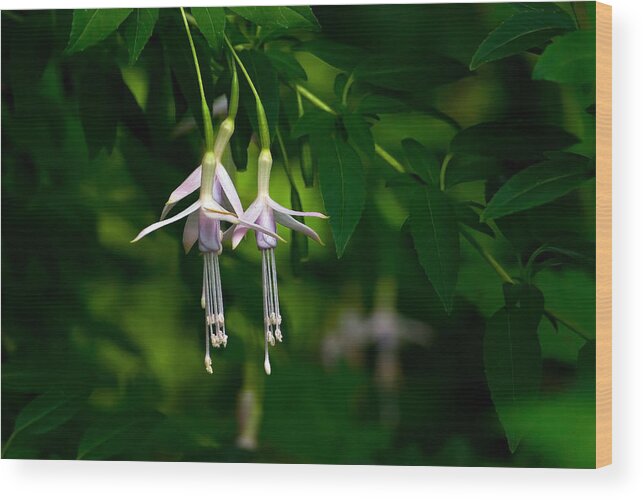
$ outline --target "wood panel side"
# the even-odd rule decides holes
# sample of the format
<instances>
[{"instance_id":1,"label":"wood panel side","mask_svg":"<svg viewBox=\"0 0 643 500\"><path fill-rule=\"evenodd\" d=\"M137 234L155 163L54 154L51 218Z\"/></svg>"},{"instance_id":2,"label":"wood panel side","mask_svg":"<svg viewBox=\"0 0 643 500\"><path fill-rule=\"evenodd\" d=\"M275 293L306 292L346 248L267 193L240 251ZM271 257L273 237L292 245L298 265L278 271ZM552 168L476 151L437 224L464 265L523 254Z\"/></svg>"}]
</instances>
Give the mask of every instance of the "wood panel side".
<instances>
[{"instance_id":1,"label":"wood panel side","mask_svg":"<svg viewBox=\"0 0 643 500\"><path fill-rule=\"evenodd\" d=\"M612 463L612 225L612 68L612 6L596 2L596 199L596 328L596 468L601 467Z\"/></svg>"}]
</instances>

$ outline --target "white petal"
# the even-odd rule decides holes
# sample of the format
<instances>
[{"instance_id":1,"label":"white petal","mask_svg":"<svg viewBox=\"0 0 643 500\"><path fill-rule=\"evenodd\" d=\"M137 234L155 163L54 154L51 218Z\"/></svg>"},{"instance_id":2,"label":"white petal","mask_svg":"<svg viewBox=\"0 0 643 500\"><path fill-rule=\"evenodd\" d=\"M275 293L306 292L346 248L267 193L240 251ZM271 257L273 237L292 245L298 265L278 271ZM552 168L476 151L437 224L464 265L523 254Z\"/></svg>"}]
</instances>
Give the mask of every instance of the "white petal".
<instances>
[{"instance_id":1,"label":"white petal","mask_svg":"<svg viewBox=\"0 0 643 500\"><path fill-rule=\"evenodd\" d=\"M177 203L185 197L197 190L200 186L201 180L201 166L199 166L172 192L163 209L160 220L164 219L176 203Z\"/></svg>"},{"instance_id":2,"label":"white petal","mask_svg":"<svg viewBox=\"0 0 643 500\"><path fill-rule=\"evenodd\" d=\"M191 249L198 239L199 235L199 211L194 211L187 217L184 229L183 238L183 245L186 255Z\"/></svg>"},{"instance_id":3,"label":"white petal","mask_svg":"<svg viewBox=\"0 0 643 500\"><path fill-rule=\"evenodd\" d=\"M132 242L136 242L148 234L160 228L170 224L179 220L185 217L196 210L200 208L200 201L196 201L191 205L187 208L178 214L168 219L161 221L155 223L149 226L142 230Z\"/></svg>"},{"instance_id":4,"label":"white petal","mask_svg":"<svg viewBox=\"0 0 643 500\"><path fill-rule=\"evenodd\" d=\"M318 212L303 212L292 210L282 206L270 198L268 198L268 204L274 211L293 216L307 216L323 218L325 219L328 218L326 215Z\"/></svg>"},{"instance_id":5,"label":"white petal","mask_svg":"<svg viewBox=\"0 0 643 500\"><path fill-rule=\"evenodd\" d=\"M264 206L264 202L262 198L257 198L243 214L242 219L247 222L254 222L256 221ZM234 230L232 237L232 245L233 249L237 247L247 232L249 228L241 226L237 226Z\"/></svg>"},{"instance_id":6,"label":"white petal","mask_svg":"<svg viewBox=\"0 0 643 500\"><path fill-rule=\"evenodd\" d=\"M275 211L275 220L280 224L291 229L302 233L321 244L323 244L319 236L313 229L298 221L289 215Z\"/></svg>"},{"instance_id":7,"label":"white petal","mask_svg":"<svg viewBox=\"0 0 643 500\"><path fill-rule=\"evenodd\" d=\"M233 183L227 171L223 165L219 164L216 169L216 173L215 174L223 189L225 195L237 216L241 216L243 213L243 208L240 199Z\"/></svg>"}]
</instances>

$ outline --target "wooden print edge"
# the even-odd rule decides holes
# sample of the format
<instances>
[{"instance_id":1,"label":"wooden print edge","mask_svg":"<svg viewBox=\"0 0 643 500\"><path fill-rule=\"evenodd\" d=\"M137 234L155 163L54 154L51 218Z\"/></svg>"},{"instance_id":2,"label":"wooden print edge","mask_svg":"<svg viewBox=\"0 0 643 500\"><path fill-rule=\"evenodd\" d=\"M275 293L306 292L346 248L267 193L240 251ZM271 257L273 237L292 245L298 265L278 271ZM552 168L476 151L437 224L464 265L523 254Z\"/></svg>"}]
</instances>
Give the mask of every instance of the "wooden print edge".
<instances>
[{"instance_id":1,"label":"wooden print edge","mask_svg":"<svg viewBox=\"0 0 643 500\"><path fill-rule=\"evenodd\" d=\"M596 438L596 468L612 464L612 237L612 196L612 56L612 6L596 2L596 239Z\"/></svg>"}]
</instances>

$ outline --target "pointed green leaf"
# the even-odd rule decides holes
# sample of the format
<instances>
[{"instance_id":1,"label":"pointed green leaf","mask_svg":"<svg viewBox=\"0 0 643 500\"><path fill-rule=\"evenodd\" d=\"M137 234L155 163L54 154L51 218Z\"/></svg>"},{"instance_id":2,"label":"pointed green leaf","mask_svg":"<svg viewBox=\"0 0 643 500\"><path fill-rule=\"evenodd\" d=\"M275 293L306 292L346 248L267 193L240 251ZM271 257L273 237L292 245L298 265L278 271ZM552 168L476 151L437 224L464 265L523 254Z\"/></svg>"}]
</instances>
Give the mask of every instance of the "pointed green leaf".
<instances>
[{"instance_id":1,"label":"pointed green leaf","mask_svg":"<svg viewBox=\"0 0 643 500\"><path fill-rule=\"evenodd\" d=\"M440 164L436 155L428 150L424 145L413 139L408 138L401 141L408 163L417 175L428 184L439 187Z\"/></svg>"},{"instance_id":2,"label":"pointed green leaf","mask_svg":"<svg viewBox=\"0 0 643 500\"><path fill-rule=\"evenodd\" d=\"M226 20L225 15L225 11L223 7L203 7L205 8L192 7L191 12L195 19L200 30L206 39L208 43L214 50L219 51L223 43L224 37Z\"/></svg>"},{"instance_id":3,"label":"pointed green leaf","mask_svg":"<svg viewBox=\"0 0 643 500\"><path fill-rule=\"evenodd\" d=\"M273 6L271 7L229 7L231 11L252 22L258 25L269 28L292 29L319 30L319 24L310 7L306 6L295 6L285 7Z\"/></svg>"},{"instance_id":4,"label":"pointed green leaf","mask_svg":"<svg viewBox=\"0 0 643 500\"><path fill-rule=\"evenodd\" d=\"M428 278L441 300L447 312L450 313L458 275L460 254L458 226L454 211L447 196L434 185L412 187L408 193L410 201L409 209L410 213L409 222L416 252Z\"/></svg>"},{"instance_id":5,"label":"pointed green leaf","mask_svg":"<svg viewBox=\"0 0 643 500\"><path fill-rule=\"evenodd\" d=\"M349 142L363 154L369 158L373 156L375 151L373 135L372 134L369 123L359 113L349 113L342 115L342 120L347 133Z\"/></svg>"},{"instance_id":6,"label":"pointed green leaf","mask_svg":"<svg viewBox=\"0 0 643 500\"><path fill-rule=\"evenodd\" d=\"M584 84L594 84L596 77L596 32L583 30L570 33L556 39L549 45L538 59L533 71L532 77L536 80L547 80L559 83Z\"/></svg>"},{"instance_id":7,"label":"pointed green leaf","mask_svg":"<svg viewBox=\"0 0 643 500\"><path fill-rule=\"evenodd\" d=\"M72 54L83 50L105 39L116 30L119 26L129 15L133 9L78 9L74 10L73 18L70 36L67 48L65 50L65 54Z\"/></svg>"},{"instance_id":8,"label":"pointed green leaf","mask_svg":"<svg viewBox=\"0 0 643 500\"><path fill-rule=\"evenodd\" d=\"M294 50L307 52L315 56L329 65L339 69L349 70L353 68L367 57L368 53L360 48L336 42L321 38L317 38L312 40L300 43Z\"/></svg>"},{"instance_id":9,"label":"pointed green leaf","mask_svg":"<svg viewBox=\"0 0 643 500\"><path fill-rule=\"evenodd\" d=\"M462 130L453 138L449 148L452 153L460 153L472 155L488 156L516 161L531 160L535 161L544 157L543 152L560 150L568 147L578 142L577 138L559 127L551 125L535 125L518 122L484 122Z\"/></svg>"},{"instance_id":10,"label":"pointed green leaf","mask_svg":"<svg viewBox=\"0 0 643 500\"><path fill-rule=\"evenodd\" d=\"M274 67L281 78L288 82L296 80L307 80L307 76L304 69L294 56L293 53L283 51L275 49L270 49L265 52Z\"/></svg>"},{"instance_id":11,"label":"pointed green leaf","mask_svg":"<svg viewBox=\"0 0 643 500\"><path fill-rule=\"evenodd\" d=\"M478 48L471 60L470 69L473 70L485 63L520 53L543 43L555 36L576 29L574 21L565 13L561 11L550 11L528 9L520 11L509 18L488 35Z\"/></svg>"},{"instance_id":12,"label":"pointed green leaf","mask_svg":"<svg viewBox=\"0 0 643 500\"><path fill-rule=\"evenodd\" d=\"M44 434L62 425L73 417L80 408L83 400L77 395L72 395L66 394L61 391L52 391L39 396L26 405L18 415L16 419L14 433L22 432L26 430L34 434Z\"/></svg>"},{"instance_id":13,"label":"pointed green leaf","mask_svg":"<svg viewBox=\"0 0 643 500\"><path fill-rule=\"evenodd\" d=\"M132 15L127 18L121 28L129 54L129 64L133 65L137 60L152 34L159 16L159 8L137 8Z\"/></svg>"},{"instance_id":14,"label":"pointed green leaf","mask_svg":"<svg viewBox=\"0 0 643 500\"><path fill-rule=\"evenodd\" d=\"M517 212L541 205L554 200L560 197L579 186L593 175L588 159L577 155L569 155L564 159L550 159L531 166L521 171L509 179L495 194L488 204L482 215L482 220L496 219Z\"/></svg>"},{"instance_id":15,"label":"pointed green leaf","mask_svg":"<svg viewBox=\"0 0 643 500\"><path fill-rule=\"evenodd\" d=\"M510 451L514 452L531 422L529 415L520 411L522 406L537 399L540 391L542 365L540 345L537 332L544 308L544 300L540 291L533 287L525 285L508 285L505 290L506 305L492 316L487 322L483 345L483 353L486 378L497 413L505 431Z\"/></svg>"},{"instance_id":16,"label":"pointed green leaf","mask_svg":"<svg viewBox=\"0 0 643 500\"><path fill-rule=\"evenodd\" d=\"M277 73L270 60L265 53L256 51L244 51L239 54L262 101L271 133L271 135L278 123L280 103L279 84ZM253 126L255 131L258 131L258 124L256 112L255 99L246 80L240 74L240 97L241 105L245 110Z\"/></svg>"},{"instance_id":17,"label":"pointed green leaf","mask_svg":"<svg viewBox=\"0 0 643 500\"><path fill-rule=\"evenodd\" d=\"M425 56L421 58L400 55L390 56L375 55L364 59L357 66L354 71L354 76L357 81L362 81L385 89L397 91L426 91L426 88L454 82L470 74L466 67L458 61L444 56L436 55Z\"/></svg>"},{"instance_id":18,"label":"pointed green leaf","mask_svg":"<svg viewBox=\"0 0 643 500\"><path fill-rule=\"evenodd\" d=\"M318 155L320 187L326 210L330 217L329 221L335 242L338 257L341 257L361 217L365 201L365 181L361 162L358 155L349 144L337 138L333 139L327 139L319 142L319 147L314 146L314 153Z\"/></svg>"}]
</instances>

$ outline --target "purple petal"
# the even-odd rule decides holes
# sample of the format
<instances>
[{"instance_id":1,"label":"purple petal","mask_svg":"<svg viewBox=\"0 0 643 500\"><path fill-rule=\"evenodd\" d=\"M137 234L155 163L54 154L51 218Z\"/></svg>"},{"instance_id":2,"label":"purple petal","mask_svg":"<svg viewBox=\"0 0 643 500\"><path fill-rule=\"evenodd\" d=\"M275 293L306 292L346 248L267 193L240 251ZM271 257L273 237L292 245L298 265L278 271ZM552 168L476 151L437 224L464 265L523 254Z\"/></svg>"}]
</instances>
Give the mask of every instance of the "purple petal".
<instances>
[{"instance_id":1,"label":"purple petal","mask_svg":"<svg viewBox=\"0 0 643 500\"><path fill-rule=\"evenodd\" d=\"M275 212L275 219L278 223L295 231L301 232L305 235L321 244L324 244L319 236L313 229L306 225L298 221L292 217L290 215L278 212Z\"/></svg>"},{"instance_id":2,"label":"purple petal","mask_svg":"<svg viewBox=\"0 0 643 500\"><path fill-rule=\"evenodd\" d=\"M300 216L306 216L324 218L324 219L328 218L326 215L318 212L303 212L292 210L282 206L273 200L269 198L268 201L268 205L276 212L277 212L289 215Z\"/></svg>"},{"instance_id":3,"label":"purple petal","mask_svg":"<svg viewBox=\"0 0 643 500\"><path fill-rule=\"evenodd\" d=\"M149 226L142 230L132 242L136 242L148 234L160 228L170 224L179 220L185 217L196 210L200 207L200 201L197 201L191 205L187 208L178 214L168 219L161 221L155 223Z\"/></svg>"},{"instance_id":4,"label":"purple petal","mask_svg":"<svg viewBox=\"0 0 643 500\"><path fill-rule=\"evenodd\" d=\"M199 233L198 237L199 243L199 250L202 252L219 252L221 249L221 239L220 222L219 220L207 217L204 210L200 210L198 213L198 225Z\"/></svg>"},{"instance_id":5,"label":"purple petal","mask_svg":"<svg viewBox=\"0 0 643 500\"><path fill-rule=\"evenodd\" d=\"M273 210L266 206L264 210L262 210L257 220L257 222L260 226L273 232L276 232L276 225L273 213ZM267 235L262 232L256 232L256 242L259 249L264 250L276 247L277 243L276 238Z\"/></svg>"},{"instance_id":6,"label":"purple petal","mask_svg":"<svg viewBox=\"0 0 643 500\"><path fill-rule=\"evenodd\" d=\"M166 217L175 204L185 197L197 190L200 186L201 180L201 166L199 166L171 193L169 198L164 207L160 219L161 221Z\"/></svg>"},{"instance_id":7,"label":"purple petal","mask_svg":"<svg viewBox=\"0 0 643 500\"><path fill-rule=\"evenodd\" d=\"M199 211L195 211L190 214L187 218L184 228L183 237L183 244L184 250L187 255L193 246L198 239L199 235Z\"/></svg>"},{"instance_id":8,"label":"purple petal","mask_svg":"<svg viewBox=\"0 0 643 500\"><path fill-rule=\"evenodd\" d=\"M233 183L227 171L223 165L219 164L216 169L216 178L219 182L225 195L237 216L241 217L243 213L243 208L240 199Z\"/></svg>"}]
</instances>

